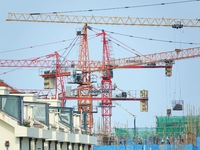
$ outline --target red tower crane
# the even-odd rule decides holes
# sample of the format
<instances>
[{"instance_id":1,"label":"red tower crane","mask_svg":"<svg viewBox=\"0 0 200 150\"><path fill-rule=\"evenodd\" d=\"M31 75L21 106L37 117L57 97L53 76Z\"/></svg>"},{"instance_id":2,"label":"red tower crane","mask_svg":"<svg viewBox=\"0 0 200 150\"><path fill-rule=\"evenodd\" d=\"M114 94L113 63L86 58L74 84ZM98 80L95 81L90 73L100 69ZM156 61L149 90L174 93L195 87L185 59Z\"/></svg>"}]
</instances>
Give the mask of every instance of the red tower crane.
<instances>
[{"instance_id":1,"label":"red tower crane","mask_svg":"<svg viewBox=\"0 0 200 150\"><path fill-rule=\"evenodd\" d=\"M93 103L92 101L87 99L88 98L92 98L92 95L90 94L84 94L84 90L91 91L92 88L91 81L90 77L91 79L90 73L91 75L90 59L88 45L87 26L86 24L83 28L83 32L84 33L80 34L81 38L81 40L79 52L79 57L77 67L78 70L81 70L80 78L80 82L78 78L78 84L79 84L78 89L78 97L84 99L78 100L78 111L81 112L81 111L86 112L88 113L87 118L88 116L87 122L88 120L88 128L90 133L91 133L93 126L93 113L92 115L93 109ZM78 76L76 77L77 79L78 77Z\"/></svg>"},{"instance_id":2,"label":"red tower crane","mask_svg":"<svg viewBox=\"0 0 200 150\"><path fill-rule=\"evenodd\" d=\"M110 92L106 93L102 93L102 98L107 97L107 98L112 97L112 93L113 87L112 83L113 71L112 69L107 69L110 65L111 67L110 60L110 55L109 42L106 38L106 34L103 30L102 32L103 40L103 47L102 68L102 77L101 86L102 90L107 90ZM112 107L112 102L109 98L109 100L102 100L101 105L102 109L102 113L103 127L103 132L105 133L109 133L111 129L111 125Z\"/></svg>"},{"instance_id":3,"label":"red tower crane","mask_svg":"<svg viewBox=\"0 0 200 150\"><path fill-rule=\"evenodd\" d=\"M139 100L146 108L148 97L144 97L145 93L141 93L142 97L138 98L134 97L129 98L121 97L113 97L112 94L113 85L112 84L112 69L129 68L166 68L166 75L171 77L171 70L172 62L175 60L198 57L200 56L200 52L199 47L182 50L173 51L139 56L110 60L110 54L109 43L106 37L106 33L103 31L99 34L103 36L103 57L102 61L90 61L88 47L87 30L87 26L84 26L83 32L84 33L80 34L81 38L81 43L79 51L79 58L77 64L77 69L73 74L76 80L75 83L80 84L77 88L77 96L75 97L66 96L64 88L63 76L69 76L70 72L63 71L66 66L70 67L70 65L63 65L65 63L69 64L70 61L66 61L62 64L56 63L55 71L50 73L46 72L47 73L41 76L48 80L51 78L56 78L56 89L55 95L59 95L62 101L62 106L64 106L64 100L78 100L78 110L81 111L88 112L88 127L91 132L93 122L92 111L92 100L101 100L102 113L103 121L103 127L105 132L109 133L111 128L112 104L112 100ZM79 16L59 14L49 14L31 13L27 14L23 13L9 13L7 21L17 21L40 22L72 23L101 24L123 25L127 25L158 26L170 26L174 28L191 27L200 27L199 20L193 19L182 19L160 18L143 18L121 17L83 16ZM101 86L102 90L109 92L102 93L102 97L95 97L90 93L85 94L85 90L90 91L95 87L91 87L91 72L95 71L102 71L102 75ZM30 61L24 60L0 60L1 64L0 65L2 67L18 67L20 66L39 67L43 66L39 62L39 60ZM74 66L75 61L71 61L71 66ZM166 64L157 66L157 65L162 62ZM33 65L37 62L37 65ZM56 60L59 62L59 59Z\"/></svg>"},{"instance_id":4,"label":"red tower crane","mask_svg":"<svg viewBox=\"0 0 200 150\"><path fill-rule=\"evenodd\" d=\"M85 111L90 112L91 117L90 119L91 123L88 127L90 130L92 127L92 110L88 111L88 109L92 109L92 101L97 100L101 100L102 102L102 116L106 118L104 118L104 122L108 126L103 126L109 128L104 131L109 132L110 123L112 114L111 110L107 110L112 107L112 101L123 100L130 101L140 101L146 108L148 97L139 97L141 98L133 97L126 98L124 97L113 97L112 92L113 87L111 86L112 82L111 80L112 76L112 69L131 68L166 68L166 75L170 77L172 62L176 60L192 58L200 57L200 47L195 47L193 48L164 52L144 55L118 59L110 60L106 62L96 61L90 61L91 72L96 71L102 71L107 74L103 75L101 83L102 89L109 92L102 94L102 97L92 97L92 94L86 95L83 94L86 88L87 91L94 88L86 82L78 86L78 90L80 94L75 97L71 97L64 95L66 94L64 90L59 88L63 88L64 82L59 77L70 76L70 72L63 71L66 70L61 68L73 66L74 64L78 66L78 62L74 60L66 60L62 62L63 67L58 63L55 71L51 72L45 73L41 76L45 78L55 78L57 83L55 89L57 89L53 98L62 100L62 104L64 107L64 100L78 100L78 109L81 111ZM46 55L46 59L35 58L30 60L0 60L0 67L13 67L17 68L21 67L36 68L52 68L55 63L55 59L49 59L54 57L59 58L59 53L54 54ZM161 66L153 65L150 64L157 64L165 62L165 65L159 65ZM59 59L56 59L60 63ZM86 79L83 81L87 81ZM101 67L104 66L105 68ZM3 73L6 74L6 72Z\"/></svg>"}]
</instances>

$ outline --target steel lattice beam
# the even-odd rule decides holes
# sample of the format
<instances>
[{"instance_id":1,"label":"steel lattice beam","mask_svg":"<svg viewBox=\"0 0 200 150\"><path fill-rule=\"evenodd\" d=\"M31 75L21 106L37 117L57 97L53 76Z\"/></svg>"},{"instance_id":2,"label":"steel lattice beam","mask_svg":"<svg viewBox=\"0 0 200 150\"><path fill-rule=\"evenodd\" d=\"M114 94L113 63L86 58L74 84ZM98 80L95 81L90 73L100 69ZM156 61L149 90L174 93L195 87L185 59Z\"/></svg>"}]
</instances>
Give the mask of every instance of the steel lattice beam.
<instances>
[{"instance_id":1,"label":"steel lattice beam","mask_svg":"<svg viewBox=\"0 0 200 150\"><path fill-rule=\"evenodd\" d=\"M65 23L84 24L95 24L114 25L120 25L139 26L171 26L171 27L175 25L175 26L180 24L184 27L200 27L200 19L191 19L171 18L146 18L134 17L130 17L106 16L82 16L78 15L58 14L53 14L33 13L17 13L10 12L8 15L7 21L16 21L35 22L40 22L59 23Z\"/></svg>"}]
</instances>

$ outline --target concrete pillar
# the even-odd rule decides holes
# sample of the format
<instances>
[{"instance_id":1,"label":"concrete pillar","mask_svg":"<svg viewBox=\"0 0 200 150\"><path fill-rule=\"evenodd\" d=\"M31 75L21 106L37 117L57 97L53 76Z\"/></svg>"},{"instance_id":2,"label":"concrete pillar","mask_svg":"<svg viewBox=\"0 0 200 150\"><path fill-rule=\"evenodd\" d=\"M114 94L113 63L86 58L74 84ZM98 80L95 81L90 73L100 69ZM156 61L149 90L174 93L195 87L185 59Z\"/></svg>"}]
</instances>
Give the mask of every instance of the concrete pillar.
<instances>
[{"instance_id":1,"label":"concrete pillar","mask_svg":"<svg viewBox=\"0 0 200 150\"><path fill-rule=\"evenodd\" d=\"M63 150L63 147L64 143L62 142L60 142L60 150Z\"/></svg>"},{"instance_id":2,"label":"concrete pillar","mask_svg":"<svg viewBox=\"0 0 200 150\"><path fill-rule=\"evenodd\" d=\"M72 143L70 143L69 146L69 150L72 150Z\"/></svg>"},{"instance_id":3,"label":"concrete pillar","mask_svg":"<svg viewBox=\"0 0 200 150\"><path fill-rule=\"evenodd\" d=\"M53 142L49 141L48 142L48 150L51 150L52 146L51 148L51 143Z\"/></svg>"},{"instance_id":4,"label":"concrete pillar","mask_svg":"<svg viewBox=\"0 0 200 150\"><path fill-rule=\"evenodd\" d=\"M82 144L82 150L85 150L85 144Z\"/></svg>"},{"instance_id":5,"label":"concrete pillar","mask_svg":"<svg viewBox=\"0 0 200 150\"><path fill-rule=\"evenodd\" d=\"M54 150L57 150L57 143L59 142L55 141L54 143L55 145L54 146Z\"/></svg>"},{"instance_id":6,"label":"concrete pillar","mask_svg":"<svg viewBox=\"0 0 200 150\"><path fill-rule=\"evenodd\" d=\"M89 145L87 145L89 144L85 145L85 150L88 150L89 149Z\"/></svg>"},{"instance_id":7,"label":"concrete pillar","mask_svg":"<svg viewBox=\"0 0 200 150\"><path fill-rule=\"evenodd\" d=\"M78 150L82 150L81 144L78 144Z\"/></svg>"},{"instance_id":8,"label":"concrete pillar","mask_svg":"<svg viewBox=\"0 0 200 150\"><path fill-rule=\"evenodd\" d=\"M61 143L60 142L56 142L56 150L61 150Z\"/></svg>"},{"instance_id":9,"label":"concrete pillar","mask_svg":"<svg viewBox=\"0 0 200 150\"><path fill-rule=\"evenodd\" d=\"M23 142L21 141L23 141L23 137L21 137L19 138L20 144L20 150L22 150L23 146Z\"/></svg>"},{"instance_id":10,"label":"concrete pillar","mask_svg":"<svg viewBox=\"0 0 200 150\"><path fill-rule=\"evenodd\" d=\"M75 143L71 143L70 146L71 144L71 149L69 150L75 150Z\"/></svg>"},{"instance_id":11,"label":"concrete pillar","mask_svg":"<svg viewBox=\"0 0 200 150\"><path fill-rule=\"evenodd\" d=\"M79 148L79 144L77 143L71 143L73 144L72 147L73 145L72 150L78 150Z\"/></svg>"},{"instance_id":12,"label":"concrete pillar","mask_svg":"<svg viewBox=\"0 0 200 150\"><path fill-rule=\"evenodd\" d=\"M88 145L84 144L84 150L88 150Z\"/></svg>"},{"instance_id":13,"label":"concrete pillar","mask_svg":"<svg viewBox=\"0 0 200 150\"><path fill-rule=\"evenodd\" d=\"M67 143L67 150L70 150L69 146L70 148L70 143L68 141Z\"/></svg>"},{"instance_id":14,"label":"concrete pillar","mask_svg":"<svg viewBox=\"0 0 200 150\"><path fill-rule=\"evenodd\" d=\"M49 141L44 140L44 150L50 150L49 147Z\"/></svg>"},{"instance_id":15,"label":"concrete pillar","mask_svg":"<svg viewBox=\"0 0 200 150\"><path fill-rule=\"evenodd\" d=\"M36 148L36 144L37 140L35 139L30 139L30 150L35 150Z\"/></svg>"}]
</instances>

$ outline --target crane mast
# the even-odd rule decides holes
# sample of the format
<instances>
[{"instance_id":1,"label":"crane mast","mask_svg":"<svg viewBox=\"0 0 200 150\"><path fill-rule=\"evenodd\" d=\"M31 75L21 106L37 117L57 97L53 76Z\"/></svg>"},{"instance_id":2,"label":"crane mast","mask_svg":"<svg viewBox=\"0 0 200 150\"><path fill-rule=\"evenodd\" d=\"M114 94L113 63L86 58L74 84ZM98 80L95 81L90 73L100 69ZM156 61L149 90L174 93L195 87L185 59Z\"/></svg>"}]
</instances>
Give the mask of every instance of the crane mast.
<instances>
[{"instance_id":1,"label":"crane mast","mask_svg":"<svg viewBox=\"0 0 200 150\"><path fill-rule=\"evenodd\" d=\"M112 96L112 92L113 88L112 83L113 72L112 69L106 69L110 67L110 55L109 42L107 38L106 40L106 34L103 30L102 32L103 40L103 47L102 68L102 74L101 87L103 91L109 91L106 93L102 93L102 98L109 97L107 98L111 98ZM110 99L106 100L102 100L101 105L103 125L103 133L108 135L111 130L111 125L112 107L112 100Z\"/></svg>"},{"instance_id":2,"label":"crane mast","mask_svg":"<svg viewBox=\"0 0 200 150\"><path fill-rule=\"evenodd\" d=\"M83 28L83 32L84 33L80 34L81 38L81 40L79 52L79 57L77 67L81 71L80 78L80 82L78 78L77 84L78 83L79 84L78 89L78 97L83 98L82 100L78 100L78 111L81 112L86 112L88 113L87 118L88 116L87 121L89 132L91 133L93 126L93 113L92 115L93 107L93 102L88 100L87 98L91 98L93 96L90 94L86 94L85 95L84 90L91 91L92 87L91 85L90 74L91 73L90 66L90 61L88 45L87 28L87 24L85 24Z\"/></svg>"}]
</instances>

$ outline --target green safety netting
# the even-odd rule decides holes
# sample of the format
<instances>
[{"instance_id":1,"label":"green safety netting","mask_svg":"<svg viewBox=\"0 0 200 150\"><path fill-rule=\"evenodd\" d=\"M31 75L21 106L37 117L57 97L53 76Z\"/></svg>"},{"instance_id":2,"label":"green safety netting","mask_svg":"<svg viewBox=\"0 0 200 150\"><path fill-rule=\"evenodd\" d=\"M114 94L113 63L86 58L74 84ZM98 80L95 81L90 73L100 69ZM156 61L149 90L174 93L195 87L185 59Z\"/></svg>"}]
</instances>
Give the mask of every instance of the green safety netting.
<instances>
[{"instance_id":1,"label":"green safety netting","mask_svg":"<svg viewBox=\"0 0 200 150\"><path fill-rule=\"evenodd\" d=\"M199 137L200 133L199 131L200 123L200 117L198 116L173 116L167 117L167 116L165 117L156 117L157 121L156 133L160 136L180 136L181 134L188 133L192 133Z\"/></svg>"},{"instance_id":2,"label":"green safety netting","mask_svg":"<svg viewBox=\"0 0 200 150\"><path fill-rule=\"evenodd\" d=\"M200 136L200 117L198 116L167 116L165 117L156 117L157 121L157 127L151 128L135 128L137 129L131 128L115 128L115 133L116 137L129 138L137 137L148 138L156 136L156 135L160 137L166 137L173 136L177 137L184 133L191 133L196 135L194 136Z\"/></svg>"},{"instance_id":3,"label":"green safety netting","mask_svg":"<svg viewBox=\"0 0 200 150\"><path fill-rule=\"evenodd\" d=\"M129 138L138 137L142 137L147 138L152 137L156 135L156 128L136 128L136 130L133 128L115 128L115 133L117 137Z\"/></svg>"}]
</instances>

